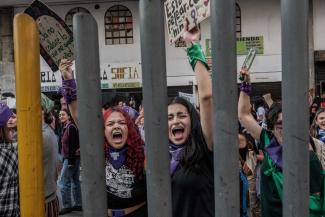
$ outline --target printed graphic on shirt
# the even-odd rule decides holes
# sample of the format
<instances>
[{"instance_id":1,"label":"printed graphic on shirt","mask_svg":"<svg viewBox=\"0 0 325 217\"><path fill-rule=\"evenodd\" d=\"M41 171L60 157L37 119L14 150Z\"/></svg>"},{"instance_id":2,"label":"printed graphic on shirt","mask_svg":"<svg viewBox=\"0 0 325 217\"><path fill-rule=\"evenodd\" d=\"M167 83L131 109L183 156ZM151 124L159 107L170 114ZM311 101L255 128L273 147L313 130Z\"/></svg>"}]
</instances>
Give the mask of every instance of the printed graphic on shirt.
<instances>
[{"instance_id":1,"label":"printed graphic on shirt","mask_svg":"<svg viewBox=\"0 0 325 217\"><path fill-rule=\"evenodd\" d=\"M117 170L108 162L106 162L106 188L108 192L118 197L123 198L131 198L132 196L131 191L132 193L132 187L134 183L134 179L135 177L132 171L129 169L124 165L120 168Z\"/></svg>"}]
</instances>

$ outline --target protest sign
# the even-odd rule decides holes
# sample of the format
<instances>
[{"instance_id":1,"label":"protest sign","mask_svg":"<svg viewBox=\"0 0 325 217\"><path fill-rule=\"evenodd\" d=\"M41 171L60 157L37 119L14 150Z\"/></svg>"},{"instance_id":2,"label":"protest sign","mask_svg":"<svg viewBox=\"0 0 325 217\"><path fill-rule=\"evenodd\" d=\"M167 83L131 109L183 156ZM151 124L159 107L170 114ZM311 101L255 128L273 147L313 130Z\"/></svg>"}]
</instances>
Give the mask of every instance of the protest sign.
<instances>
[{"instance_id":1,"label":"protest sign","mask_svg":"<svg viewBox=\"0 0 325 217\"><path fill-rule=\"evenodd\" d=\"M36 0L24 11L29 15L34 18L38 26L40 39L40 52L42 56L47 63L54 72L58 70L59 63L62 58L66 59L73 60L73 36L72 32L62 19L54 12L41 2Z\"/></svg>"},{"instance_id":2,"label":"protest sign","mask_svg":"<svg viewBox=\"0 0 325 217\"><path fill-rule=\"evenodd\" d=\"M186 18L189 23L189 29L191 29L198 25L201 22L210 16L210 0L167 0L164 4L166 21L168 34L170 43L174 42L179 38L180 38L184 31L184 24Z\"/></svg>"}]
</instances>

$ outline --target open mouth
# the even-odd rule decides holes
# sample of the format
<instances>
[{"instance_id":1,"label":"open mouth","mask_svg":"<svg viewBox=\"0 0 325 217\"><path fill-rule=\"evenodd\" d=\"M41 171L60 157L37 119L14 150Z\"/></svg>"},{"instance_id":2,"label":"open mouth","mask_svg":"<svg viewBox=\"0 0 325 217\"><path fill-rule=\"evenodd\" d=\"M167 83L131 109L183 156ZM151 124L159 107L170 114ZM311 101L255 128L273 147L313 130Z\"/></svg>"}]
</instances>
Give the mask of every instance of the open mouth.
<instances>
[{"instance_id":1,"label":"open mouth","mask_svg":"<svg viewBox=\"0 0 325 217\"><path fill-rule=\"evenodd\" d=\"M180 127L175 127L177 128L172 129L172 133L173 135L176 139L181 138L182 138L184 132L184 128Z\"/></svg>"},{"instance_id":2,"label":"open mouth","mask_svg":"<svg viewBox=\"0 0 325 217\"><path fill-rule=\"evenodd\" d=\"M121 132L113 132L112 137L113 137L113 141L115 142L119 142L123 140L122 139L123 137Z\"/></svg>"}]
</instances>

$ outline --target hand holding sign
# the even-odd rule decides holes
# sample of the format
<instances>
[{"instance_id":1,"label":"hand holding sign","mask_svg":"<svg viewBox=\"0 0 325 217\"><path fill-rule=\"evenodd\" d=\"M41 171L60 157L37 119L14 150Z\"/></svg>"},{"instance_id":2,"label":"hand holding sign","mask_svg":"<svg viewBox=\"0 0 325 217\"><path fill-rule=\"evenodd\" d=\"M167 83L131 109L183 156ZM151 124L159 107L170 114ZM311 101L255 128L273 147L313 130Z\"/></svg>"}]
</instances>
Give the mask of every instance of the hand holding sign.
<instances>
[{"instance_id":1,"label":"hand holding sign","mask_svg":"<svg viewBox=\"0 0 325 217\"><path fill-rule=\"evenodd\" d=\"M181 37L184 31L184 22L186 18L188 22L189 30L195 27L201 22L210 16L210 0L167 0L164 4L167 28L169 39L171 43L176 41L179 37Z\"/></svg>"},{"instance_id":2,"label":"hand holding sign","mask_svg":"<svg viewBox=\"0 0 325 217\"><path fill-rule=\"evenodd\" d=\"M200 31L198 27L195 27L190 30L189 29L189 23L187 18L184 24L184 32L182 36L182 37L186 43L191 43L199 41L200 37Z\"/></svg>"},{"instance_id":3,"label":"hand holding sign","mask_svg":"<svg viewBox=\"0 0 325 217\"><path fill-rule=\"evenodd\" d=\"M61 59L65 59L74 60L73 47L73 36L72 32L62 19L58 15L39 0L35 0L28 8L26 8L25 12L34 18L38 26L39 31L41 55L48 64L53 72L57 72L60 60Z\"/></svg>"},{"instance_id":4,"label":"hand holding sign","mask_svg":"<svg viewBox=\"0 0 325 217\"><path fill-rule=\"evenodd\" d=\"M66 59L62 59L60 62L59 67L59 69L64 80L71 80L73 77L73 72L72 68L71 68L73 64L72 61Z\"/></svg>"}]
</instances>

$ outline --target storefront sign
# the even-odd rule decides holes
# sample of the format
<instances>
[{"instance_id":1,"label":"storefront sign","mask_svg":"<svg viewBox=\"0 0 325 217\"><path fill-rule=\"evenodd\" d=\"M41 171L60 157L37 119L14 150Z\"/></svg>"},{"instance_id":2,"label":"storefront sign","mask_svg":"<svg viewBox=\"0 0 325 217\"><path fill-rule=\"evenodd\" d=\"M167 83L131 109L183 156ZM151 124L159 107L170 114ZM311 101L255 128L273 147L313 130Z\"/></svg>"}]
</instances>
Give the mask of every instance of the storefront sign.
<instances>
[{"instance_id":1,"label":"storefront sign","mask_svg":"<svg viewBox=\"0 0 325 217\"><path fill-rule=\"evenodd\" d=\"M138 88L142 87L142 78L141 63L124 63L123 65L116 63L112 63L110 64L101 64L100 73L101 85L101 89L108 89L131 88ZM41 71L41 84L42 92L50 92L57 91L62 84L61 75L59 71L54 72L48 69Z\"/></svg>"},{"instance_id":2,"label":"storefront sign","mask_svg":"<svg viewBox=\"0 0 325 217\"><path fill-rule=\"evenodd\" d=\"M191 29L210 16L210 0L167 0L164 4L166 21L168 34L170 43L174 43L183 33L185 19L187 19L189 23L189 29Z\"/></svg>"},{"instance_id":3,"label":"storefront sign","mask_svg":"<svg viewBox=\"0 0 325 217\"><path fill-rule=\"evenodd\" d=\"M249 51L252 47L255 47L257 50L257 54L264 54L264 40L263 36L254 36L252 37L243 37L237 38L236 45L237 51L237 55L247 55ZM205 48L206 55L207 57L211 57L211 39L206 39L206 50Z\"/></svg>"},{"instance_id":4,"label":"storefront sign","mask_svg":"<svg viewBox=\"0 0 325 217\"><path fill-rule=\"evenodd\" d=\"M47 63L54 72L58 70L59 63L62 58L66 59L73 60L73 36L72 32L62 19L55 13L44 4L37 0L35 0L24 12L28 14L34 18L38 26L39 31L40 43L40 52L42 56Z\"/></svg>"}]
</instances>

